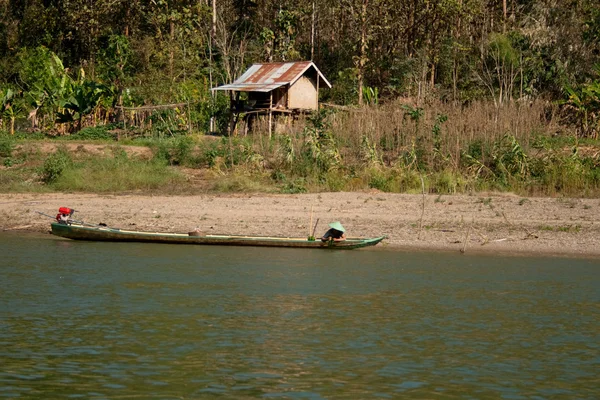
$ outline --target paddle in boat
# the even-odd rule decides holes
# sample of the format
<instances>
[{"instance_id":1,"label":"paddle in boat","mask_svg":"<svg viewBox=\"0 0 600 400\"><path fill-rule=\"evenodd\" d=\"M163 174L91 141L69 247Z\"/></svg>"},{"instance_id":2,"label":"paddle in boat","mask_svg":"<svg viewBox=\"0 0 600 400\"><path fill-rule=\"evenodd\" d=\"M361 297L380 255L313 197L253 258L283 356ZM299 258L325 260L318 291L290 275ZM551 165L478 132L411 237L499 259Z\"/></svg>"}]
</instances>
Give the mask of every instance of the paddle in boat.
<instances>
[{"instance_id":1,"label":"paddle in boat","mask_svg":"<svg viewBox=\"0 0 600 400\"><path fill-rule=\"evenodd\" d=\"M129 242L211 245L250 246L331 249L353 249L377 245L387 236L372 238L359 238L349 237L342 241L328 240L324 242L319 239L315 240L313 237L305 238L258 236L206 234L196 231L184 233L150 232L128 230L99 225L93 225L71 219L67 221L61 220L57 215L57 221L51 224L52 234L62 237L75 240L96 241ZM39 213L46 216L47 214Z\"/></svg>"}]
</instances>

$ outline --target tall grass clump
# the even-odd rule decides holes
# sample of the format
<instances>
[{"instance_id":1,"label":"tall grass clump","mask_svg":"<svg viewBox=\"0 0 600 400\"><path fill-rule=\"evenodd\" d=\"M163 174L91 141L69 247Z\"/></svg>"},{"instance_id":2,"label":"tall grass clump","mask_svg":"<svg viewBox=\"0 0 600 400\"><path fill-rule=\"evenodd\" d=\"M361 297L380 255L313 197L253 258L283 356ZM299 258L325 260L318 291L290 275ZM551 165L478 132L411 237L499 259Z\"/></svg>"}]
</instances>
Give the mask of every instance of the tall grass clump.
<instances>
[{"instance_id":1,"label":"tall grass clump","mask_svg":"<svg viewBox=\"0 0 600 400\"><path fill-rule=\"evenodd\" d=\"M183 176L174 170L169 168L165 163L154 160L149 161L135 158L129 158L123 150L117 149L111 157L90 156L73 163L70 168L65 169L59 177L53 181L51 187L57 190L93 192L117 192L128 191L185 190L185 180Z\"/></svg>"},{"instance_id":2,"label":"tall grass clump","mask_svg":"<svg viewBox=\"0 0 600 400\"><path fill-rule=\"evenodd\" d=\"M155 156L154 154L155 159L163 161L170 165L187 165L190 161L192 157L192 153L195 143L192 137L183 135L180 135L172 138L152 141L150 145L154 150Z\"/></svg>"},{"instance_id":3,"label":"tall grass clump","mask_svg":"<svg viewBox=\"0 0 600 400\"><path fill-rule=\"evenodd\" d=\"M214 181L212 189L219 192L241 193L258 192L273 192L273 187L269 182L268 177L264 175L253 173L244 168L236 167L231 170L228 174L219 176Z\"/></svg>"},{"instance_id":4,"label":"tall grass clump","mask_svg":"<svg viewBox=\"0 0 600 400\"><path fill-rule=\"evenodd\" d=\"M55 182L74 164L71 156L65 147L59 147L56 152L48 157L44 163L42 168L41 175L42 181L47 184L51 184Z\"/></svg>"},{"instance_id":5,"label":"tall grass clump","mask_svg":"<svg viewBox=\"0 0 600 400\"><path fill-rule=\"evenodd\" d=\"M90 127L86 127L73 134L63 137L67 140L95 140L110 141L114 141L117 136L109 131L114 126L100 125L101 126Z\"/></svg>"},{"instance_id":6,"label":"tall grass clump","mask_svg":"<svg viewBox=\"0 0 600 400\"><path fill-rule=\"evenodd\" d=\"M10 158L15 147L15 141L13 137L12 137L7 133L0 131L0 157L5 158Z\"/></svg>"},{"instance_id":7,"label":"tall grass clump","mask_svg":"<svg viewBox=\"0 0 600 400\"><path fill-rule=\"evenodd\" d=\"M593 192L599 187L600 165L600 160L591 158L583 159L577 153L565 154L550 150L548 153L536 159L532 164L532 171L531 192L537 193L549 196L560 194L569 195L585 192Z\"/></svg>"}]
</instances>

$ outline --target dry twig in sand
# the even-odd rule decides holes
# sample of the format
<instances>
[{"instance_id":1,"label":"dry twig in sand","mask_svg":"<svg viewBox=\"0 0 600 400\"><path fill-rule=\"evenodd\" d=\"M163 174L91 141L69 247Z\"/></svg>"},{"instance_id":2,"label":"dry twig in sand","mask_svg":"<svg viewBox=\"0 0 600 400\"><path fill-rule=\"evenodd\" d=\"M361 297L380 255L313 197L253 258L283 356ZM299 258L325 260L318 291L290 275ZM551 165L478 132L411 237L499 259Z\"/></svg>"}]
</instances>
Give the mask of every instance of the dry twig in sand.
<instances>
[{"instance_id":1,"label":"dry twig in sand","mask_svg":"<svg viewBox=\"0 0 600 400\"><path fill-rule=\"evenodd\" d=\"M419 224L419 228L418 237L419 241L421 239L422 227L423 220L425 207L425 192L424 181L422 176L420 176L420 178L422 186L422 209Z\"/></svg>"},{"instance_id":2,"label":"dry twig in sand","mask_svg":"<svg viewBox=\"0 0 600 400\"><path fill-rule=\"evenodd\" d=\"M523 240L529 239L531 237L535 239L536 238L538 238L538 235L534 234L536 233L533 233L523 226L519 227L525 231L527 235ZM515 225L509 221L507 217L503 211L502 214L505 220L511 227L515 227Z\"/></svg>"},{"instance_id":3,"label":"dry twig in sand","mask_svg":"<svg viewBox=\"0 0 600 400\"><path fill-rule=\"evenodd\" d=\"M464 241L462 249L459 251L464 254L466 252L466 248L469 240L470 232L472 228L473 222L469 225L469 226L467 230L466 236Z\"/></svg>"}]
</instances>

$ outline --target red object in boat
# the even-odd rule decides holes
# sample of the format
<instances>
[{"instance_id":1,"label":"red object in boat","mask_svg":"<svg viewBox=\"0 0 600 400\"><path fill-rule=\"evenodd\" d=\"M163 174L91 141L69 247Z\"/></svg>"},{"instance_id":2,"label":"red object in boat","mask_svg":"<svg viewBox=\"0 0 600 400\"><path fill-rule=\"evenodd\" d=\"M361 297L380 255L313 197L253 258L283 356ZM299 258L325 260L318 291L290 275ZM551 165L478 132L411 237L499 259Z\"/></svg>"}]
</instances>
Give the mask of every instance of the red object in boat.
<instances>
[{"instance_id":1,"label":"red object in boat","mask_svg":"<svg viewBox=\"0 0 600 400\"><path fill-rule=\"evenodd\" d=\"M68 214L68 215L72 214L75 210L71 209L67 207L60 207L59 209L59 213L62 214Z\"/></svg>"}]
</instances>

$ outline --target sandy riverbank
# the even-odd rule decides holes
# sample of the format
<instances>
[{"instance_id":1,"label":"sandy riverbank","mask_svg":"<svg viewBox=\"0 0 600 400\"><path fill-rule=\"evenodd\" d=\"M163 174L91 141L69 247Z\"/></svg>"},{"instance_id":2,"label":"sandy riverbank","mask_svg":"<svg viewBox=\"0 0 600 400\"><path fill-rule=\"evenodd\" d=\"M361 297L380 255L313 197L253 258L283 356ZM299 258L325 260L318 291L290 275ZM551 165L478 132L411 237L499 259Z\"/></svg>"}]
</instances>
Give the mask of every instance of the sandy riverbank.
<instances>
[{"instance_id":1,"label":"sandy riverbank","mask_svg":"<svg viewBox=\"0 0 600 400\"><path fill-rule=\"evenodd\" d=\"M70 194L0 194L1 214L0 230L14 232L48 232L50 220L34 211L55 215L60 205L78 209L75 217L89 223L103 223L120 228L158 231L187 232L195 228L211 233L276 235L281 236L307 236L309 231L311 205L313 209L314 223L318 217L317 235L323 234L328 222L340 220L352 236L370 237L389 235L382 247L390 249L465 251L469 252L514 253L537 255L556 255L600 257L600 199L523 198L504 194L488 194L444 196L431 195L425 196L423 217L421 222L423 199L421 195L374 193L332 193L289 195L274 195L260 194L173 196Z\"/></svg>"}]
</instances>

